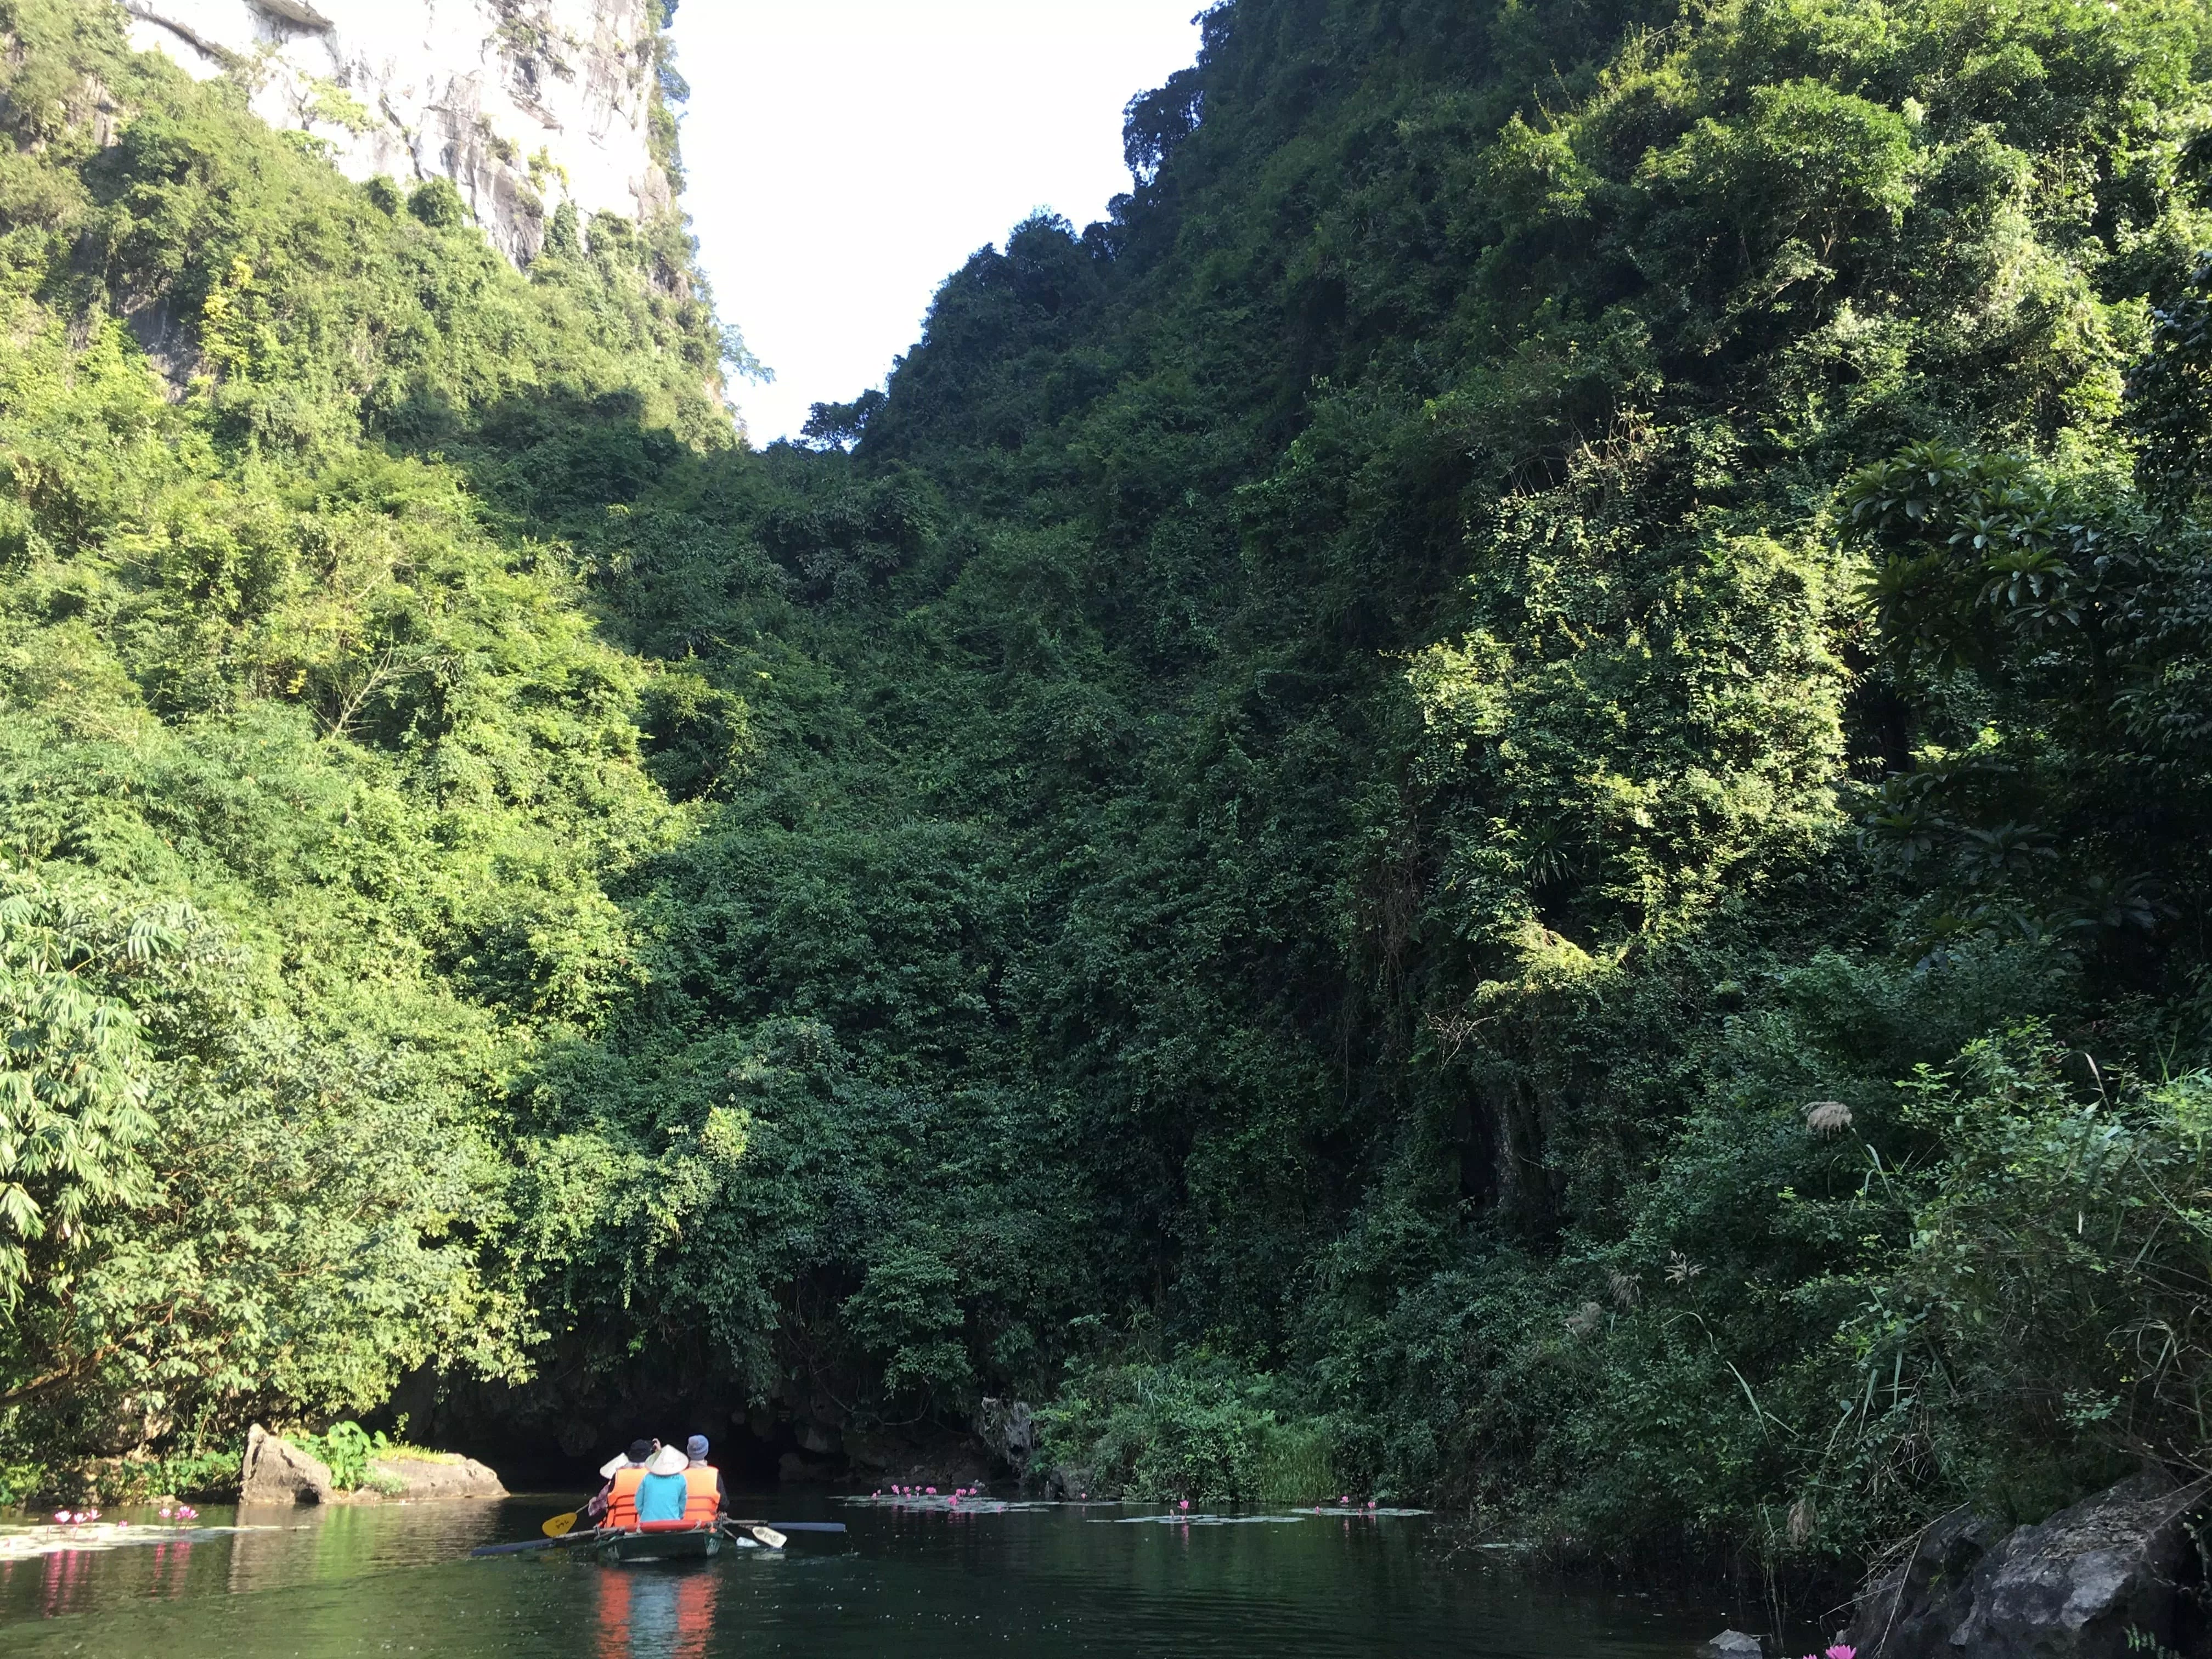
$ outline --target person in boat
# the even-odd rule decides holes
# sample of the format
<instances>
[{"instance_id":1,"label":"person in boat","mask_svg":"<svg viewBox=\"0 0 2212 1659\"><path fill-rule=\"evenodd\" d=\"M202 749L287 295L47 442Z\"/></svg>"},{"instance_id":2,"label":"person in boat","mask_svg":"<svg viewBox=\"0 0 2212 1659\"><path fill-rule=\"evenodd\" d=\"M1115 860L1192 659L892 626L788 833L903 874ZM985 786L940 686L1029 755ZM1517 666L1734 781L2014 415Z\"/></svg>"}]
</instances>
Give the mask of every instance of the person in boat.
<instances>
[{"instance_id":1,"label":"person in boat","mask_svg":"<svg viewBox=\"0 0 2212 1659\"><path fill-rule=\"evenodd\" d=\"M696 1457L670 1445L657 1450L641 1477L626 1469L617 1472L606 1524L612 1528L652 1530L659 1528L708 1528L717 1523L724 1504L719 1474L704 1462L705 1437L694 1436Z\"/></svg>"},{"instance_id":2,"label":"person in boat","mask_svg":"<svg viewBox=\"0 0 2212 1659\"><path fill-rule=\"evenodd\" d=\"M694 1494L703 1491L704 1476L711 1476L715 1515L726 1515L728 1510L726 1489L720 1472L711 1468L707 1462L710 1448L707 1437L694 1433L686 1442L687 1464L686 1479L692 1483Z\"/></svg>"},{"instance_id":3,"label":"person in boat","mask_svg":"<svg viewBox=\"0 0 2212 1659\"><path fill-rule=\"evenodd\" d=\"M684 1450L665 1445L653 1455L644 1474L632 1489L635 1524L641 1527L669 1523L682 1524L689 1520L694 1482L686 1478L690 1462ZM710 1522L714 1517L711 1510L700 1518L700 1523ZM615 1478L618 1486L629 1472L620 1471Z\"/></svg>"},{"instance_id":4,"label":"person in boat","mask_svg":"<svg viewBox=\"0 0 2212 1659\"><path fill-rule=\"evenodd\" d=\"M625 1525L635 1525L635 1496L636 1486L661 1443L657 1441L641 1438L633 1442L626 1452L610 1461L599 1470L606 1483L586 1507L586 1518L593 1525L613 1524L608 1521L618 1484L624 1486L623 1496L629 1516Z\"/></svg>"}]
</instances>

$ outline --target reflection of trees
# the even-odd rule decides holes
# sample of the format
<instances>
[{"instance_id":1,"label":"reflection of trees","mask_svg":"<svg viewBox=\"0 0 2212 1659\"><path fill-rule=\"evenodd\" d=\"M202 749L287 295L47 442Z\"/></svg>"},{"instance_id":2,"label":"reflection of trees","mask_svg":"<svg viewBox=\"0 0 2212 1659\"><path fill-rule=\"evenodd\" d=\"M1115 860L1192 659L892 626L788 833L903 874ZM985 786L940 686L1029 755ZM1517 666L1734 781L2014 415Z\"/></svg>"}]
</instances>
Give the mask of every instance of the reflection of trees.
<instances>
[{"instance_id":1,"label":"reflection of trees","mask_svg":"<svg viewBox=\"0 0 2212 1659\"><path fill-rule=\"evenodd\" d=\"M441 1564L465 1558L470 1548L501 1537L500 1505L454 1503L404 1506L346 1504L241 1510L237 1516L243 1528L228 1538L227 1589L232 1594L280 1589L303 1584L346 1583L389 1571Z\"/></svg>"}]
</instances>

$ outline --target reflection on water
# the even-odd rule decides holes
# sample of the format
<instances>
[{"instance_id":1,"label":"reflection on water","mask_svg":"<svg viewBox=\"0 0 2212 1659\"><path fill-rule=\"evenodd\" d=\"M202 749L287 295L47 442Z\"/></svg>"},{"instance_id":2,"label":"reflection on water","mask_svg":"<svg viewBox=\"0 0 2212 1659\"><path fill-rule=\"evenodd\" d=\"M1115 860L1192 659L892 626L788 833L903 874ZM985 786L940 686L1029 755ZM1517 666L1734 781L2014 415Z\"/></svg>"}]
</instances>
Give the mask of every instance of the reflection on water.
<instances>
[{"instance_id":1,"label":"reflection on water","mask_svg":"<svg viewBox=\"0 0 2212 1659\"><path fill-rule=\"evenodd\" d=\"M114 1510L112 1518L129 1521L143 1541L94 1552L68 1552L21 1560L0 1560L0 1623L89 1613L138 1601L248 1594L319 1581L337 1582L456 1559L480 1543L510 1535L524 1513L538 1518L554 1511L544 1504L519 1499L517 1504L205 1509L196 1528L164 1527L150 1509Z\"/></svg>"},{"instance_id":2,"label":"reflection on water","mask_svg":"<svg viewBox=\"0 0 2212 1659\"><path fill-rule=\"evenodd\" d=\"M86 1612L97 1604L131 1595L176 1598L188 1593L194 1543L178 1538L105 1552L64 1552L22 1559L0 1560L0 1620L28 1618L52 1619Z\"/></svg>"},{"instance_id":3,"label":"reflection on water","mask_svg":"<svg viewBox=\"0 0 2212 1659\"><path fill-rule=\"evenodd\" d=\"M704 1659L713 1632L720 1576L710 1568L643 1572L605 1569L596 1578L599 1659Z\"/></svg>"},{"instance_id":4,"label":"reflection on water","mask_svg":"<svg viewBox=\"0 0 2212 1659\"><path fill-rule=\"evenodd\" d=\"M526 1538L574 1499L251 1513L236 1518L256 1530L0 1564L0 1620L9 1656L221 1654L228 1659L333 1659L411 1652L465 1659L580 1653L592 1659L717 1659L781 1652L817 1659L1038 1655L1192 1659L1257 1655L1373 1659L1685 1659L1698 1640L1729 1622L1726 1609L1664 1608L1632 1595L1565 1590L1442 1560L1419 1519L1310 1518L1267 1525L1115 1524L1139 1511L1096 1506L977 1515L805 1508L786 1498L743 1500L744 1511L793 1520L837 1516L852 1523L848 1540L799 1534L791 1552L729 1551L711 1562L615 1566L584 1549L470 1561L474 1544Z\"/></svg>"}]
</instances>

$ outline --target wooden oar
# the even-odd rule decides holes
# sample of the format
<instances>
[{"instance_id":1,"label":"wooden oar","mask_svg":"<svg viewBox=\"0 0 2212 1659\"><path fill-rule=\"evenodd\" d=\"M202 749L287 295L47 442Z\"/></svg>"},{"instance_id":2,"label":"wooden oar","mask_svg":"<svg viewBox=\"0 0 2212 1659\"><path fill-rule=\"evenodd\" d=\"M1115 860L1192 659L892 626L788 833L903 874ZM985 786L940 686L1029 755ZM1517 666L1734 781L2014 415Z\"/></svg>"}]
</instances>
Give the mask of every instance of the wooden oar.
<instances>
[{"instance_id":1,"label":"wooden oar","mask_svg":"<svg viewBox=\"0 0 2212 1659\"><path fill-rule=\"evenodd\" d=\"M723 1528L732 1534L745 1534L768 1547L781 1550L789 1542L784 1534L763 1522L731 1519L726 1519L722 1522Z\"/></svg>"},{"instance_id":2,"label":"wooden oar","mask_svg":"<svg viewBox=\"0 0 2212 1659\"><path fill-rule=\"evenodd\" d=\"M564 1530L562 1534L538 1540L529 1540L515 1543L478 1547L470 1552L471 1558L508 1555L588 1542L598 1536L600 1528L590 1528L582 1533Z\"/></svg>"}]
</instances>

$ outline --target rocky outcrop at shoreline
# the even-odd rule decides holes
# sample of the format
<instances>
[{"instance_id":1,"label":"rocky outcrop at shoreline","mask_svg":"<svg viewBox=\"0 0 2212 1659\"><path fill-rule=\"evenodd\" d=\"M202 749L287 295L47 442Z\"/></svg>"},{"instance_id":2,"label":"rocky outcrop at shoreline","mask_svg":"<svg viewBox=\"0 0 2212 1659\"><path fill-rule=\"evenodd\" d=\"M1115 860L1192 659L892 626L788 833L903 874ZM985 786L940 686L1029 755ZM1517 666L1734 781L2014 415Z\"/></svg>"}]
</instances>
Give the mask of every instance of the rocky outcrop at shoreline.
<instances>
[{"instance_id":1,"label":"rocky outcrop at shoreline","mask_svg":"<svg viewBox=\"0 0 2212 1659\"><path fill-rule=\"evenodd\" d=\"M398 1493L366 1491L349 1495L350 1501L433 1502L504 1498L508 1494L499 1476L490 1468L473 1459L458 1456L434 1461L401 1457L372 1460L368 1466L371 1474L399 1484Z\"/></svg>"},{"instance_id":2,"label":"rocky outcrop at shoreline","mask_svg":"<svg viewBox=\"0 0 2212 1659\"><path fill-rule=\"evenodd\" d=\"M240 1502L242 1506L394 1502L410 1503L504 1498L508 1494L496 1472L476 1460L457 1455L374 1458L367 1466L373 1482L354 1490L340 1491L328 1466L308 1452L256 1424L250 1430L241 1471Z\"/></svg>"},{"instance_id":3,"label":"rocky outcrop at shoreline","mask_svg":"<svg viewBox=\"0 0 2212 1659\"><path fill-rule=\"evenodd\" d=\"M256 1424L250 1428L243 1459L239 1501L242 1507L330 1502L337 1492L331 1474L324 1462Z\"/></svg>"},{"instance_id":4,"label":"rocky outcrop at shoreline","mask_svg":"<svg viewBox=\"0 0 2212 1659\"><path fill-rule=\"evenodd\" d=\"M1847 1639L1861 1659L2112 1659L2173 1645L2203 1573L2188 1521L2204 1503L2212 1483L2182 1485L2162 1472L2135 1477L2034 1525L2011 1528L1961 1509L1928 1527L1905 1560L1878 1578L1861 1597Z\"/></svg>"}]
</instances>

